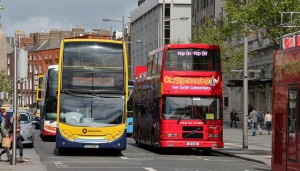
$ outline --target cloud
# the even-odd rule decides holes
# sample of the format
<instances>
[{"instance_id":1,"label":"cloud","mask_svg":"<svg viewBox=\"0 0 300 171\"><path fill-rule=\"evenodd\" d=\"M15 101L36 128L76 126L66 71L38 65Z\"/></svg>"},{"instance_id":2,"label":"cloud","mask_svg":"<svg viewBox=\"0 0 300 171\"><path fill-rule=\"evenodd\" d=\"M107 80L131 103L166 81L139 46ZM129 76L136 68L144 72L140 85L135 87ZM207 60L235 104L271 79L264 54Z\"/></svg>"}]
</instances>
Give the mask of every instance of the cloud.
<instances>
[{"instance_id":1,"label":"cloud","mask_svg":"<svg viewBox=\"0 0 300 171\"><path fill-rule=\"evenodd\" d=\"M86 31L90 31L94 28L113 28L113 30L121 30L121 24L113 22L103 22L102 18L117 19L121 19L124 15L125 21L129 21L128 17L133 10L137 7L137 0L89 0L85 1L79 0L32 0L8 0L6 1L2 1L0 4L4 6L4 10L1 11L1 19L2 27L7 36L13 36L16 29L24 30L26 34L33 32L42 32L40 31L48 32L52 29L70 30L70 26L75 27L81 27L86 29Z\"/></svg>"},{"instance_id":2,"label":"cloud","mask_svg":"<svg viewBox=\"0 0 300 171\"><path fill-rule=\"evenodd\" d=\"M20 21L13 23L10 27L25 31L25 33L38 32L49 32L51 28L52 29L58 29L69 30L69 29L65 23L67 22L56 21L48 17L42 16L35 16L37 17L32 17L27 20Z\"/></svg>"}]
</instances>

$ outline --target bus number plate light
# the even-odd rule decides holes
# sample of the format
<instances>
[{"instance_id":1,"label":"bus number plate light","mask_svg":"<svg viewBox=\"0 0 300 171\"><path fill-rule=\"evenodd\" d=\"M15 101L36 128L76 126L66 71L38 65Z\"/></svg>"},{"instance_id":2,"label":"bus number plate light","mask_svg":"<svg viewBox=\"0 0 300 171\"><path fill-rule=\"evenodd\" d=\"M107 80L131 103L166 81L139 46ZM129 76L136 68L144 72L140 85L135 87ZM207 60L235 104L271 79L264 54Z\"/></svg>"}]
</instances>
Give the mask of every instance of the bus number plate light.
<instances>
[{"instance_id":1,"label":"bus number plate light","mask_svg":"<svg viewBox=\"0 0 300 171\"><path fill-rule=\"evenodd\" d=\"M99 148L99 145L84 145L84 148Z\"/></svg>"}]
</instances>

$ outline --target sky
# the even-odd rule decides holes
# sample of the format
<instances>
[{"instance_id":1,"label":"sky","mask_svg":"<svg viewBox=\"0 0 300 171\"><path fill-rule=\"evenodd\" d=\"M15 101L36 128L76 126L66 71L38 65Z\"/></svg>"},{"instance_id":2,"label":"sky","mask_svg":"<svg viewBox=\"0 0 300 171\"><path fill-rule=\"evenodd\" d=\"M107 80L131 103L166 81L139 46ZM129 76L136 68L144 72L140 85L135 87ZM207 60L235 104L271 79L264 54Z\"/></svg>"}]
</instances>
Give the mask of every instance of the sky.
<instances>
[{"instance_id":1,"label":"sky","mask_svg":"<svg viewBox=\"0 0 300 171\"><path fill-rule=\"evenodd\" d=\"M1 17L0 21L2 26L2 29L7 37L13 37L16 30L23 30L27 34L37 32L48 32L52 29L69 30L73 27L84 27L86 32L92 31L92 29L96 29L103 28L121 31L123 25L119 22L105 22L101 20L105 18L117 20L121 20L123 15L126 23L127 21L128 23L130 14L138 5L138 0L0 0L0 4L5 8L0 11Z\"/></svg>"}]
</instances>

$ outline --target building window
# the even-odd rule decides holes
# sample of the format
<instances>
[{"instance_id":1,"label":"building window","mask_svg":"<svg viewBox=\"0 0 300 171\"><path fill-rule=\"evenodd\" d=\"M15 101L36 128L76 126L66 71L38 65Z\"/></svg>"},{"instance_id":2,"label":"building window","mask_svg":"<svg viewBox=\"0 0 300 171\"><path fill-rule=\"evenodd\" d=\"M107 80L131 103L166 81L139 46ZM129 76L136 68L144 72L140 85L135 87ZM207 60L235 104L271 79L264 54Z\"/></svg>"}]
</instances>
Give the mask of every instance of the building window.
<instances>
[{"instance_id":1,"label":"building window","mask_svg":"<svg viewBox=\"0 0 300 171\"><path fill-rule=\"evenodd\" d=\"M52 54L49 54L49 59L52 59Z\"/></svg>"},{"instance_id":2,"label":"building window","mask_svg":"<svg viewBox=\"0 0 300 171\"><path fill-rule=\"evenodd\" d=\"M42 60L42 56L40 54L39 56L39 60Z\"/></svg>"},{"instance_id":3,"label":"building window","mask_svg":"<svg viewBox=\"0 0 300 171\"><path fill-rule=\"evenodd\" d=\"M38 66L34 65L34 72L36 75L37 71L37 67Z\"/></svg>"},{"instance_id":4,"label":"building window","mask_svg":"<svg viewBox=\"0 0 300 171\"><path fill-rule=\"evenodd\" d=\"M45 58L46 59L48 59L48 55L46 53Z\"/></svg>"},{"instance_id":5,"label":"building window","mask_svg":"<svg viewBox=\"0 0 300 171\"><path fill-rule=\"evenodd\" d=\"M42 65L40 63L39 68L39 72L41 75L42 71Z\"/></svg>"}]
</instances>

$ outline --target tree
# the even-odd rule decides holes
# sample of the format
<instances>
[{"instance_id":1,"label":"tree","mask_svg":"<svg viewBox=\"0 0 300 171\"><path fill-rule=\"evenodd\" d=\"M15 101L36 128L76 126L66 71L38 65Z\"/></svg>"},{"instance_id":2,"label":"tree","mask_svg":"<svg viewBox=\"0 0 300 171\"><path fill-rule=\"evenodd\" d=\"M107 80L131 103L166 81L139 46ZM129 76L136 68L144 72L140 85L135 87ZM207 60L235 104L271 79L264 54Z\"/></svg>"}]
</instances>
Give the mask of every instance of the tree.
<instances>
[{"instance_id":1,"label":"tree","mask_svg":"<svg viewBox=\"0 0 300 171\"><path fill-rule=\"evenodd\" d=\"M232 31L243 30L246 26L247 30L246 34L255 33L263 33L264 38L269 38L274 48L278 48L279 43L278 39L280 36L280 32L281 16L280 11L285 12L292 12L299 11L300 7L299 0L225 0L226 24ZM285 15L283 18L283 23L290 22L291 16ZM290 28L283 30L283 34L297 31L294 29ZM294 15L293 20L299 19L300 15ZM299 21L292 24L299 26Z\"/></svg>"},{"instance_id":2,"label":"tree","mask_svg":"<svg viewBox=\"0 0 300 171\"><path fill-rule=\"evenodd\" d=\"M219 45L221 49L221 56L223 69L223 73L228 76L231 75L230 70L237 68L242 65L243 59L243 46L240 44L233 45L229 43L228 43L231 33L233 33L233 30L229 30L232 28L225 26L227 25L223 25L221 20L217 22L217 23L210 19L206 19L203 25L195 27L192 32L192 37L190 41L193 43L201 43Z\"/></svg>"},{"instance_id":3,"label":"tree","mask_svg":"<svg viewBox=\"0 0 300 171\"><path fill-rule=\"evenodd\" d=\"M13 82L10 78L6 73L8 72L3 69L1 69L0 72L0 91L9 92L7 93L11 96L13 92Z\"/></svg>"}]
</instances>

